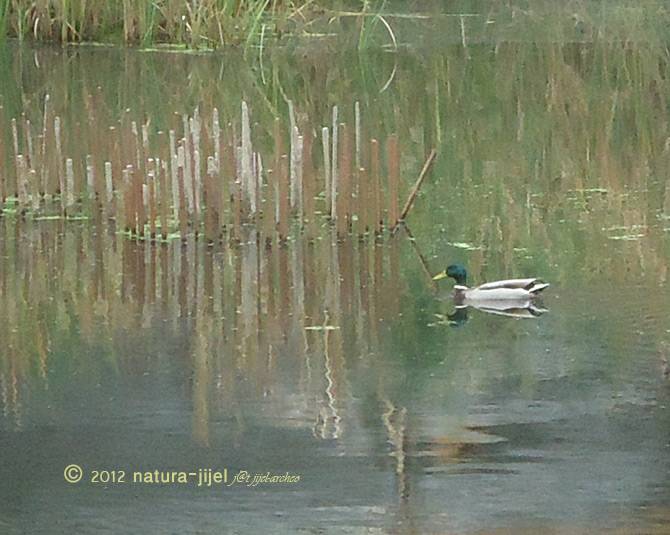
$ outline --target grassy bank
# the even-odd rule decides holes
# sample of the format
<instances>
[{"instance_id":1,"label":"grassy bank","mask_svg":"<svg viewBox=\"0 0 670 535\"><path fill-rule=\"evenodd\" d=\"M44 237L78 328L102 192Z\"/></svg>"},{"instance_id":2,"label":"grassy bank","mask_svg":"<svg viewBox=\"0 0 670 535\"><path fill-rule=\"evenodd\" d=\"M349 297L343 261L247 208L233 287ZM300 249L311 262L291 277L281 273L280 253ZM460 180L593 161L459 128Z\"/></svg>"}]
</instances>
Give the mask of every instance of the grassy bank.
<instances>
[{"instance_id":1,"label":"grassy bank","mask_svg":"<svg viewBox=\"0 0 670 535\"><path fill-rule=\"evenodd\" d=\"M420 2L402 2L389 0L117 0L0 0L0 39L10 37L28 40L67 43L89 42L150 47L162 44L201 49L212 49L228 45L263 45L285 36L320 37L338 37L361 48L376 44L396 45L406 42L421 42L432 46L445 43L466 45L481 42L548 40L640 39L658 41L667 41L670 11L666 2L654 0L635 5L623 0L576 0L569 2L556 2L549 0L530 0L511 2L504 0L427 0Z\"/></svg>"},{"instance_id":2,"label":"grassy bank","mask_svg":"<svg viewBox=\"0 0 670 535\"><path fill-rule=\"evenodd\" d=\"M262 33L273 36L296 31L320 18L329 10L343 10L349 7L339 2L329 2L266 0L155 0L121 0L110 2L106 0L0 0L0 22L6 35L21 38L65 43L74 42L97 42L148 46L159 43L167 43L195 47L213 48L222 45L245 43L251 36L258 36Z\"/></svg>"}]
</instances>

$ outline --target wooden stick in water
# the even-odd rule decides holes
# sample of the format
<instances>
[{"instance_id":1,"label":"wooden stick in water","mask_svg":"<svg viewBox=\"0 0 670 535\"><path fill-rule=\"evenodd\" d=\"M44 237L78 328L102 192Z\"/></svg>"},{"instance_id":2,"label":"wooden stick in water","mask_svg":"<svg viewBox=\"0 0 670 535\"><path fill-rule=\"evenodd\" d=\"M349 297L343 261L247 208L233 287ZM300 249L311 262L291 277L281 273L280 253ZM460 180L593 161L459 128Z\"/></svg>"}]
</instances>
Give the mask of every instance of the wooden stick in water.
<instances>
[{"instance_id":1,"label":"wooden stick in water","mask_svg":"<svg viewBox=\"0 0 670 535\"><path fill-rule=\"evenodd\" d=\"M391 229L394 233L399 223L404 221L413 205L414 201L425 178L436 156L436 150L432 149L427 159L424 164L417 180L405 204L398 220Z\"/></svg>"},{"instance_id":2,"label":"wooden stick in water","mask_svg":"<svg viewBox=\"0 0 670 535\"><path fill-rule=\"evenodd\" d=\"M419 259L422 269L426 278L432 289L437 290L437 283L433 279L433 274L428 267L428 263L425 257L422 253L414 237L409 228L405 223L402 226L407 235L409 239L410 244Z\"/></svg>"}]
</instances>

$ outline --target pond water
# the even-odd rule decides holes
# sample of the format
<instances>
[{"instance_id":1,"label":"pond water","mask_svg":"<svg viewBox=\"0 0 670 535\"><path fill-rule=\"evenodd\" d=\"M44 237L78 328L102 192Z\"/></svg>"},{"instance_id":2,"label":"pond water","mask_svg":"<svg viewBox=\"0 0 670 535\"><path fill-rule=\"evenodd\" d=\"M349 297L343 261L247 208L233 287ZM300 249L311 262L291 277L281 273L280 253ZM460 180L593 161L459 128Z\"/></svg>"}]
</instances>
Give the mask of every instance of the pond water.
<instances>
[{"instance_id":1,"label":"pond water","mask_svg":"<svg viewBox=\"0 0 670 535\"><path fill-rule=\"evenodd\" d=\"M433 146L439 155L403 230L379 239L334 238L323 219L312 242L297 233L284 246L258 244L250 228L238 246L190 239L162 244L131 240L108 221L20 217L9 211L0 220L0 527L1 533L536 533L544 529L557 533L667 533L670 511L669 320L670 202L667 56L663 47L635 41L457 43L356 53L325 41L244 56L240 53L197 55L87 48L32 48L10 44L0 55L2 170L12 172L10 118L24 114L38 126L46 93L64 124L64 152L77 161L106 148L88 122L93 109L100 124L116 124L125 112L150 123L150 136L171 125L173 115L218 106L224 122L238 123L241 98L249 101L258 145L271 146L273 117L288 125L287 100L292 100L300 121L329 126L334 103L348 122L359 100L365 136L400 136L403 200ZM551 283L540 304L542 315L520 319L472 309L455 314L448 280L433 285L430 276L454 261L465 263L473 282L519 276L540 276ZM155 472L196 472L200 469L226 470L226 482L200 487L192 475L187 483L157 483ZM299 480L248 485L234 479L243 473L289 475ZM80 483L66 483L63 469L74 463L85 470Z\"/></svg>"}]
</instances>

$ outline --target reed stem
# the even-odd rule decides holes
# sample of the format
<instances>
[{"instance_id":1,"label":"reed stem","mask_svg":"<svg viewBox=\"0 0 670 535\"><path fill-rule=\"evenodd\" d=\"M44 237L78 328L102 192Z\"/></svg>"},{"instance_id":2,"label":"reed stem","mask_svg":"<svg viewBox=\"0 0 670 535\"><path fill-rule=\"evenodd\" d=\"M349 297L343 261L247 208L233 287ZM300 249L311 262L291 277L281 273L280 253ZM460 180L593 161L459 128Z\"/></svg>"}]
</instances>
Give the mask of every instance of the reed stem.
<instances>
[{"instance_id":1,"label":"reed stem","mask_svg":"<svg viewBox=\"0 0 670 535\"><path fill-rule=\"evenodd\" d=\"M390 227L394 228L398 222L399 216L398 196L399 194L399 164L398 139L396 135L392 134L387 140L386 149L387 147L387 166L388 188L388 199L389 203L388 210L388 222Z\"/></svg>"}]
</instances>

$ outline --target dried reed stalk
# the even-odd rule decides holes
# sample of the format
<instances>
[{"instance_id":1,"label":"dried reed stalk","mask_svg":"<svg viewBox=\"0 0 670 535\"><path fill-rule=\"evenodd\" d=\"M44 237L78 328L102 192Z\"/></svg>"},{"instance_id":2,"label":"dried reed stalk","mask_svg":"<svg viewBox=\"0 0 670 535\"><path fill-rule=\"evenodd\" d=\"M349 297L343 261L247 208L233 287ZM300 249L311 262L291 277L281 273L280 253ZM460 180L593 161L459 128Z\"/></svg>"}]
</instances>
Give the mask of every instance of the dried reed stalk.
<instances>
[{"instance_id":1,"label":"dried reed stalk","mask_svg":"<svg viewBox=\"0 0 670 535\"><path fill-rule=\"evenodd\" d=\"M246 102L242 100L241 108L242 112L241 129L241 150L238 157L240 174L240 178L244 194L244 204L248 203L252 213L256 213L256 188L254 184L253 163L253 157L251 141L251 130L250 125L249 110Z\"/></svg>"},{"instance_id":2,"label":"dried reed stalk","mask_svg":"<svg viewBox=\"0 0 670 535\"><path fill-rule=\"evenodd\" d=\"M375 219L374 232L377 234L381 233L383 225L383 193L381 188L380 165L379 145L377 139L371 139L370 144L371 186L373 191L372 200L374 221Z\"/></svg>"},{"instance_id":3,"label":"dried reed stalk","mask_svg":"<svg viewBox=\"0 0 670 535\"><path fill-rule=\"evenodd\" d=\"M176 145L176 134L175 130L169 130L169 152L170 174L171 182L173 217L175 221L179 220L179 211L180 207L178 177L178 155Z\"/></svg>"},{"instance_id":4,"label":"dried reed stalk","mask_svg":"<svg viewBox=\"0 0 670 535\"><path fill-rule=\"evenodd\" d=\"M361 123L360 104L357 100L354 105L355 125L355 169L360 169L361 165Z\"/></svg>"},{"instance_id":5,"label":"dried reed stalk","mask_svg":"<svg viewBox=\"0 0 670 535\"><path fill-rule=\"evenodd\" d=\"M168 190L168 185L169 183L167 179L168 169L167 161L162 161L158 169L160 202L160 217L161 235L163 240L167 240L169 227L168 216L168 208L170 196L170 192Z\"/></svg>"},{"instance_id":6,"label":"dried reed stalk","mask_svg":"<svg viewBox=\"0 0 670 535\"><path fill-rule=\"evenodd\" d=\"M132 173L132 165L128 165L122 170L123 198L123 222L125 231L134 234L135 224L135 218L133 196L133 186L134 188Z\"/></svg>"},{"instance_id":7,"label":"dried reed stalk","mask_svg":"<svg viewBox=\"0 0 670 535\"><path fill-rule=\"evenodd\" d=\"M290 181L290 208L294 211L298 210L299 197L298 188L298 165L297 161L298 157L298 142L299 132L295 117L293 103L290 99L288 102L289 120L289 163L290 167L289 171Z\"/></svg>"},{"instance_id":8,"label":"dried reed stalk","mask_svg":"<svg viewBox=\"0 0 670 535\"><path fill-rule=\"evenodd\" d=\"M257 233L260 234L261 224L261 209L262 199L261 195L263 184L262 178L263 174L263 165L260 153L255 153L254 163L255 161L254 170L254 174L255 196L257 204L257 208L255 214L255 225Z\"/></svg>"},{"instance_id":9,"label":"dried reed stalk","mask_svg":"<svg viewBox=\"0 0 670 535\"><path fill-rule=\"evenodd\" d=\"M194 199L193 182L192 161L191 144L189 141L190 136L187 135L180 140L178 150L178 155L179 165L184 169L184 185L187 204L187 212L189 216L192 216L194 212ZM188 122L185 118L186 123L185 132L188 132Z\"/></svg>"},{"instance_id":10,"label":"dried reed stalk","mask_svg":"<svg viewBox=\"0 0 670 535\"><path fill-rule=\"evenodd\" d=\"M212 133L214 148L214 163L217 176L221 169L221 132L219 118L219 113L217 108L215 107L212 112Z\"/></svg>"},{"instance_id":11,"label":"dried reed stalk","mask_svg":"<svg viewBox=\"0 0 670 535\"><path fill-rule=\"evenodd\" d=\"M28 157L25 163L28 169L33 168L35 164L35 158L33 140L32 129L30 120L27 119L25 115L23 116L24 128L23 130L25 143L27 148L27 153L24 154L24 158Z\"/></svg>"},{"instance_id":12,"label":"dried reed stalk","mask_svg":"<svg viewBox=\"0 0 670 535\"><path fill-rule=\"evenodd\" d=\"M105 189L106 193L105 199L106 201L105 210L107 216L111 218L115 213L114 185L113 180L113 170L112 163L106 160L104 163Z\"/></svg>"},{"instance_id":13,"label":"dried reed stalk","mask_svg":"<svg viewBox=\"0 0 670 535\"><path fill-rule=\"evenodd\" d=\"M239 241L241 237L241 226L243 207L243 185L241 177L241 172L240 168L242 159L242 147L237 147L236 153L236 170L233 185L233 237L235 241Z\"/></svg>"},{"instance_id":14,"label":"dried reed stalk","mask_svg":"<svg viewBox=\"0 0 670 535\"><path fill-rule=\"evenodd\" d=\"M398 203L399 187L399 161L398 140L397 135L393 134L387 139L386 147L387 151L388 195L389 206L388 207L388 221L391 228L395 227L399 218L399 207Z\"/></svg>"},{"instance_id":15,"label":"dried reed stalk","mask_svg":"<svg viewBox=\"0 0 670 535\"><path fill-rule=\"evenodd\" d=\"M16 119L12 117L11 124L13 144L14 157L16 172L14 176L14 184L10 184L10 193L18 197L19 190L21 178L20 170L18 162L19 150L19 139L17 123Z\"/></svg>"},{"instance_id":16,"label":"dried reed stalk","mask_svg":"<svg viewBox=\"0 0 670 535\"><path fill-rule=\"evenodd\" d=\"M144 237L146 220L146 215L145 208L146 204L145 184L143 179L143 175L138 169L134 174L134 178L135 186L134 190L135 200L136 222L136 232L140 237Z\"/></svg>"},{"instance_id":17,"label":"dried reed stalk","mask_svg":"<svg viewBox=\"0 0 670 535\"><path fill-rule=\"evenodd\" d=\"M7 197L7 171L4 166L5 164L5 157L4 134L0 136L0 212L1 214ZM0 105L0 129L4 129L5 124L4 119L4 109L2 105Z\"/></svg>"},{"instance_id":18,"label":"dried reed stalk","mask_svg":"<svg viewBox=\"0 0 670 535\"><path fill-rule=\"evenodd\" d=\"M194 204L193 219L194 229L197 237L199 227L201 208L201 203L200 199L202 195L201 191L203 190L200 168L200 151L196 148L193 153L193 165L194 163L193 184Z\"/></svg>"},{"instance_id":19,"label":"dried reed stalk","mask_svg":"<svg viewBox=\"0 0 670 535\"><path fill-rule=\"evenodd\" d=\"M282 155L280 161L278 191L278 204L279 210L278 225L279 241L286 241L288 237L289 227L289 213L290 209L289 200L289 190L290 186L289 179L289 172L288 155Z\"/></svg>"},{"instance_id":20,"label":"dried reed stalk","mask_svg":"<svg viewBox=\"0 0 670 535\"><path fill-rule=\"evenodd\" d=\"M330 136L328 127L322 127L322 145L323 155L324 177L324 195L326 208L326 212L329 216L331 213L331 170L330 147Z\"/></svg>"},{"instance_id":21,"label":"dried reed stalk","mask_svg":"<svg viewBox=\"0 0 670 535\"><path fill-rule=\"evenodd\" d=\"M71 158L67 158L65 162L66 186L66 202L65 206L66 210L70 210L74 207L75 203L75 181L73 165L73 161Z\"/></svg>"},{"instance_id":22,"label":"dried reed stalk","mask_svg":"<svg viewBox=\"0 0 670 535\"><path fill-rule=\"evenodd\" d=\"M335 105L332 110L332 126L331 130L332 134L331 161L331 196L330 194L331 203L330 214L333 219L337 219L338 215L337 210L338 205L337 192L339 187L338 180L338 161L339 157L338 140L338 131L339 127L338 118L338 107Z\"/></svg>"},{"instance_id":23,"label":"dried reed stalk","mask_svg":"<svg viewBox=\"0 0 670 535\"><path fill-rule=\"evenodd\" d=\"M209 156L207 160L207 172L205 176L204 189L205 221L205 238L211 243L215 242L218 225L217 196L215 190L216 163L214 157Z\"/></svg>"},{"instance_id":24,"label":"dried reed stalk","mask_svg":"<svg viewBox=\"0 0 670 535\"><path fill-rule=\"evenodd\" d=\"M18 208L19 212L23 212L26 209L28 202L27 171L26 162L24 157L21 153L16 155L17 177L18 177L17 181L18 187L17 196Z\"/></svg>"},{"instance_id":25,"label":"dried reed stalk","mask_svg":"<svg viewBox=\"0 0 670 535\"><path fill-rule=\"evenodd\" d=\"M63 167L64 163L63 157L61 133L61 120L59 116L54 117L54 130L56 150L57 167L58 183L60 191L60 196L61 212L65 214L67 193L65 181L65 172Z\"/></svg>"},{"instance_id":26,"label":"dried reed stalk","mask_svg":"<svg viewBox=\"0 0 670 535\"><path fill-rule=\"evenodd\" d=\"M303 185L303 196L304 210L306 221L307 236L309 240L314 239L316 231L316 209L315 205L316 187L316 179L314 169L312 154L313 137L311 128L307 128L303 144L303 164L302 169L303 177L302 181Z\"/></svg>"},{"instance_id":27,"label":"dried reed stalk","mask_svg":"<svg viewBox=\"0 0 670 535\"><path fill-rule=\"evenodd\" d=\"M179 166L177 169L179 204L179 230L181 239L183 242L187 240L188 229L186 200L185 185L185 176L184 178L185 171L183 166Z\"/></svg>"},{"instance_id":28,"label":"dried reed stalk","mask_svg":"<svg viewBox=\"0 0 670 535\"><path fill-rule=\"evenodd\" d=\"M95 181L93 161L91 154L87 154L85 158L86 166L86 173L87 195L90 202L95 198Z\"/></svg>"},{"instance_id":29,"label":"dried reed stalk","mask_svg":"<svg viewBox=\"0 0 670 535\"><path fill-rule=\"evenodd\" d=\"M340 127L342 134L342 149L340 153L339 178L340 183L338 217L339 222L337 226L338 230L338 234L343 235L350 229L351 221L351 165L352 161L351 146L351 139L350 130L347 124L341 122Z\"/></svg>"},{"instance_id":30,"label":"dried reed stalk","mask_svg":"<svg viewBox=\"0 0 670 535\"><path fill-rule=\"evenodd\" d=\"M275 201L276 195L276 178L277 173L272 169L268 169L266 174L267 180L265 194L263 200L263 223L266 246L270 246L272 243L273 237L276 231L276 205Z\"/></svg>"},{"instance_id":31,"label":"dried reed stalk","mask_svg":"<svg viewBox=\"0 0 670 535\"><path fill-rule=\"evenodd\" d=\"M40 205L39 178L36 169L30 169L27 176L30 192L31 204L31 208L34 214L39 211Z\"/></svg>"},{"instance_id":32,"label":"dried reed stalk","mask_svg":"<svg viewBox=\"0 0 670 535\"><path fill-rule=\"evenodd\" d=\"M358 168L358 205L359 209L358 216L358 232L361 237L372 230L374 223L373 208L373 204L371 201L371 196L372 190L370 186L370 181L367 170L363 167Z\"/></svg>"},{"instance_id":33,"label":"dried reed stalk","mask_svg":"<svg viewBox=\"0 0 670 535\"><path fill-rule=\"evenodd\" d=\"M193 151L193 173L192 178L193 182L194 202L194 219L197 223L201 210L201 203L203 186L202 182L201 163L200 133L201 129L200 125L198 109L197 108L193 118L189 119L190 132Z\"/></svg>"},{"instance_id":34,"label":"dried reed stalk","mask_svg":"<svg viewBox=\"0 0 670 535\"><path fill-rule=\"evenodd\" d=\"M290 189L291 197L293 200L292 207L297 214L301 227L305 218L303 198L303 155L304 139L302 135L299 135L297 127L295 127L293 136L291 169L292 174L291 179L292 181Z\"/></svg>"},{"instance_id":35,"label":"dried reed stalk","mask_svg":"<svg viewBox=\"0 0 670 535\"><path fill-rule=\"evenodd\" d=\"M49 116L50 106L49 107L50 97L47 93L44 100L43 119L43 123L41 139L40 156L41 165L40 169L41 189L42 195L50 194L49 181L49 168L47 154L47 146L50 120Z\"/></svg>"},{"instance_id":36,"label":"dried reed stalk","mask_svg":"<svg viewBox=\"0 0 670 535\"><path fill-rule=\"evenodd\" d=\"M155 170L150 170L147 175L148 202L149 212L149 229L151 241L155 241L156 235L157 206L156 197L155 174Z\"/></svg>"}]
</instances>

